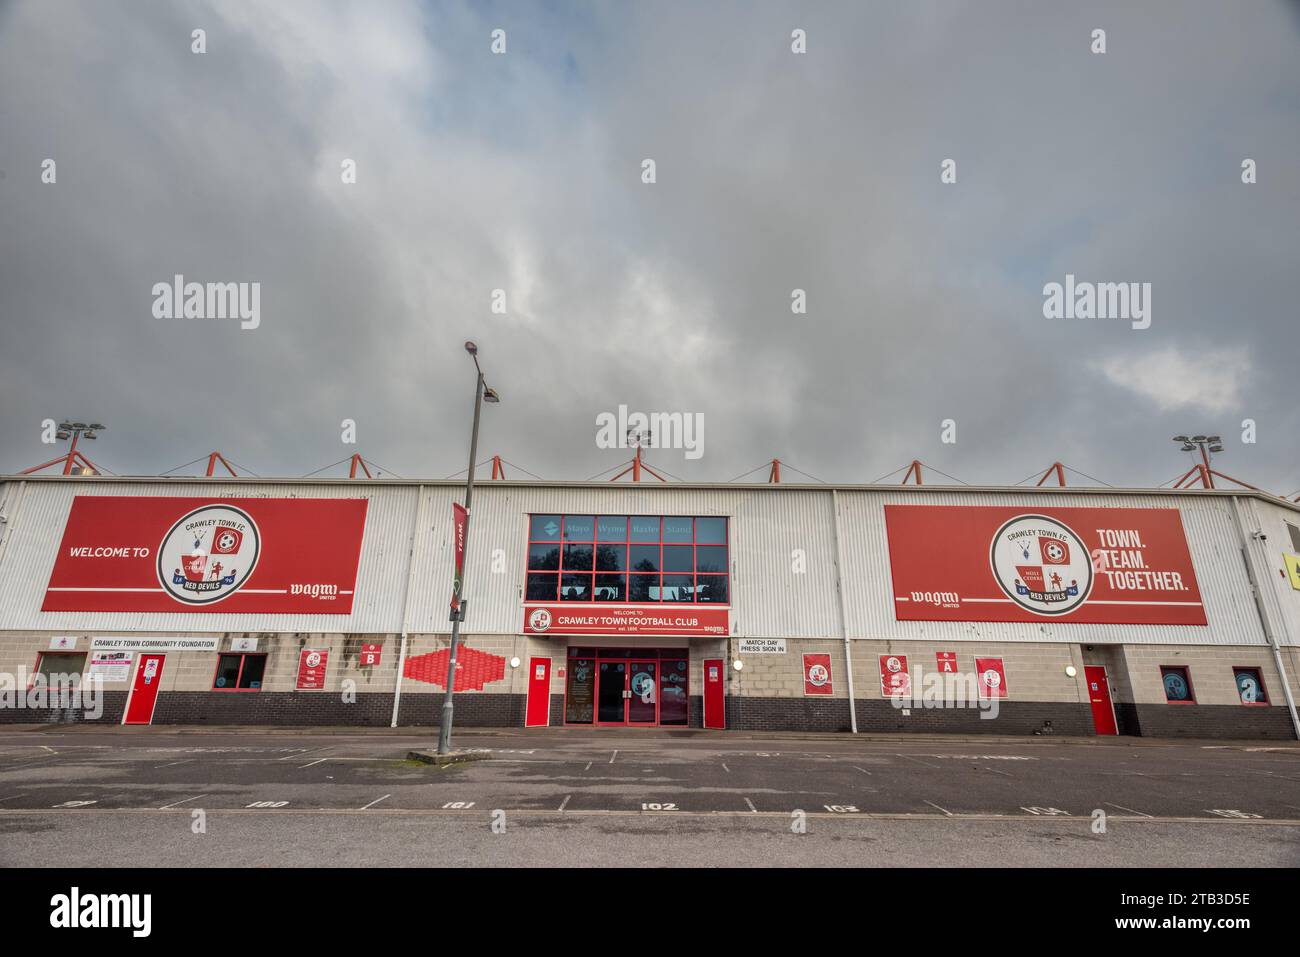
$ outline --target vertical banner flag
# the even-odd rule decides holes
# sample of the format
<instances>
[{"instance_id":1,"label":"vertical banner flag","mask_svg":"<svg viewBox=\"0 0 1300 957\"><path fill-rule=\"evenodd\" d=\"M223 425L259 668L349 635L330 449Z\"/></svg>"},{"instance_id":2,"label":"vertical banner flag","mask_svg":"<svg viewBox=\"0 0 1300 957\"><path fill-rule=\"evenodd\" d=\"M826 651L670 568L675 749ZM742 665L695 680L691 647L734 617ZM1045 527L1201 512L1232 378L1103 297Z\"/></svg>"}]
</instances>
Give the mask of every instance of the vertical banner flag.
<instances>
[{"instance_id":1,"label":"vertical banner flag","mask_svg":"<svg viewBox=\"0 0 1300 957\"><path fill-rule=\"evenodd\" d=\"M454 527L455 540L454 544L455 552L455 574L451 607L453 611L459 611L460 603L459 598L462 584L467 513L466 509L458 503L453 503Z\"/></svg>"},{"instance_id":2,"label":"vertical banner flag","mask_svg":"<svg viewBox=\"0 0 1300 957\"><path fill-rule=\"evenodd\" d=\"M803 660L805 683L805 695L814 696L829 695L833 693L832 686L829 654L803 654Z\"/></svg>"},{"instance_id":3,"label":"vertical banner flag","mask_svg":"<svg viewBox=\"0 0 1300 957\"><path fill-rule=\"evenodd\" d=\"M975 664L978 681L978 694L980 699L1006 698L1008 693L1004 667L1003 658L982 658L976 657Z\"/></svg>"},{"instance_id":4,"label":"vertical banner flag","mask_svg":"<svg viewBox=\"0 0 1300 957\"><path fill-rule=\"evenodd\" d=\"M879 655L879 662L882 697L902 697L911 697L910 676L908 669L906 655Z\"/></svg>"}]
</instances>

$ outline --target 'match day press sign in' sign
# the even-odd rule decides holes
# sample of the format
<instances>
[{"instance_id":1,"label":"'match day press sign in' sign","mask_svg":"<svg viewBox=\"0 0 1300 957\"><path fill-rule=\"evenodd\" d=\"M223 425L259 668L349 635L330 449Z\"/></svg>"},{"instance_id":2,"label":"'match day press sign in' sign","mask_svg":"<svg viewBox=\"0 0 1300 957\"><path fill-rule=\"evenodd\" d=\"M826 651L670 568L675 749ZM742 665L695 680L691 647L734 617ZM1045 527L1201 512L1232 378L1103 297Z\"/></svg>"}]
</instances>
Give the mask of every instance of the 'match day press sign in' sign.
<instances>
[{"instance_id":1,"label":"'match day press sign in' sign","mask_svg":"<svg viewBox=\"0 0 1300 957\"><path fill-rule=\"evenodd\" d=\"M896 620L1040 622L1049 618L1072 623L1133 623L1205 625L1207 621L1179 512L1174 509L1139 508L1058 508L1034 510L1000 507L890 505L885 507Z\"/></svg>"},{"instance_id":2,"label":"'match day press sign in' sign","mask_svg":"<svg viewBox=\"0 0 1300 957\"><path fill-rule=\"evenodd\" d=\"M155 497L77 496L73 502L42 606L43 611L99 611L347 614L351 612L367 504L365 499L222 499Z\"/></svg>"}]
</instances>

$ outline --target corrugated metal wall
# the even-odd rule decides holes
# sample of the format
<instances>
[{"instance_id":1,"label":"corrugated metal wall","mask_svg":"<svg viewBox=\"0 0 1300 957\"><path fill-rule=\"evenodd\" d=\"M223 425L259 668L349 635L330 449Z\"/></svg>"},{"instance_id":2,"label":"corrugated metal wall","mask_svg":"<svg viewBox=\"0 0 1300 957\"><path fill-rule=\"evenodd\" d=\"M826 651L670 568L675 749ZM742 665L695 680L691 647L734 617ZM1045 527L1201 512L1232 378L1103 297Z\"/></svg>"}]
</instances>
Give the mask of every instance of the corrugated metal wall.
<instances>
[{"instance_id":1,"label":"corrugated metal wall","mask_svg":"<svg viewBox=\"0 0 1300 957\"><path fill-rule=\"evenodd\" d=\"M9 518L0 547L0 629L139 631L278 631L371 633L446 633L452 578L452 503L464 493L458 485L368 482L104 481L80 480L0 483L0 512ZM1264 640L1240 554L1229 498L1221 496L935 489L845 488L837 493L848 634L853 638L1219 644L1254 644ZM351 615L257 616L222 614L43 613L39 611L73 495L272 497L365 497L369 502L355 604ZM1077 507L1175 507L1180 510L1210 626L895 622L883 507L887 503ZM467 627L475 633L520 634L528 513L716 515L730 516L733 635L838 638L842 633L837 582L834 501L830 488L589 485L486 483L476 487L466 575ZM1289 618L1292 640L1300 633L1300 611ZM1270 518L1281 541L1285 535L1280 517ZM403 622L403 596L409 576L411 588ZM415 564L408 563L415 531Z\"/></svg>"},{"instance_id":2,"label":"corrugated metal wall","mask_svg":"<svg viewBox=\"0 0 1300 957\"><path fill-rule=\"evenodd\" d=\"M883 505L892 504L980 505L1022 507L1034 500L1033 493L931 490L919 493L900 490L840 491L846 595L851 638L938 638L946 640L1113 642L1136 643L1251 644L1264 642L1233 524L1230 498L1210 497L1054 492L1038 498L1038 507L1179 508L1209 626L1063 624L1045 619L1042 623L936 622L894 621L893 596Z\"/></svg>"},{"instance_id":3,"label":"corrugated metal wall","mask_svg":"<svg viewBox=\"0 0 1300 957\"><path fill-rule=\"evenodd\" d=\"M390 632L398 630L418 487L412 486L365 484L276 484L251 481L188 483L148 482L98 482L82 479L66 482L27 482L21 506L7 523L11 535L0 557L0 629L57 629L73 631L195 631ZM353 611L348 615L286 615L266 616L211 613L100 613L40 612L41 605L74 496L125 496L304 497L369 499Z\"/></svg>"},{"instance_id":4,"label":"corrugated metal wall","mask_svg":"<svg viewBox=\"0 0 1300 957\"><path fill-rule=\"evenodd\" d=\"M1282 557L1283 553L1295 554L1300 551L1293 544L1287 525L1300 527L1300 515L1295 510L1253 499L1241 499L1248 533L1257 530L1266 535L1266 539L1254 544L1262 589L1266 592L1266 609L1274 616L1278 642L1287 645L1300 645L1300 591L1293 588Z\"/></svg>"}]
</instances>

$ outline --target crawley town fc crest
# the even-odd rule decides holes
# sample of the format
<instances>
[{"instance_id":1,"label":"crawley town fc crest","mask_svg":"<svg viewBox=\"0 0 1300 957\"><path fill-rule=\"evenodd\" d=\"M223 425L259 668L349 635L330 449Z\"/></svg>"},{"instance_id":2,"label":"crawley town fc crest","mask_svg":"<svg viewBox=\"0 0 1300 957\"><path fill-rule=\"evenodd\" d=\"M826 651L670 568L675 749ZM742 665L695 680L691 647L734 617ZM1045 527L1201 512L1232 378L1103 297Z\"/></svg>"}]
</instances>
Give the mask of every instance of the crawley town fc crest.
<instances>
[{"instance_id":1,"label":"crawley town fc crest","mask_svg":"<svg viewBox=\"0 0 1300 957\"><path fill-rule=\"evenodd\" d=\"M157 569L159 580L164 590L178 601L192 605L216 603L235 592L249 579L256 565L260 550L260 533L252 518L243 510L227 505L207 505L186 514L173 525L158 548Z\"/></svg>"},{"instance_id":2,"label":"crawley town fc crest","mask_svg":"<svg viewBox=\"0 0 1300 957\"><path fill-rule=\"evenodd\" d=\"M1029 514L1015 517L1004 524L993 537L990 555L992 574L1003 592L1020 607L1037 614L1052 616L1067 614L1087 601L1093 584L1093 569L1090 554L1084 542L1075 532L1058 520L1042 515Z\"/></svg>"}]
</instances>

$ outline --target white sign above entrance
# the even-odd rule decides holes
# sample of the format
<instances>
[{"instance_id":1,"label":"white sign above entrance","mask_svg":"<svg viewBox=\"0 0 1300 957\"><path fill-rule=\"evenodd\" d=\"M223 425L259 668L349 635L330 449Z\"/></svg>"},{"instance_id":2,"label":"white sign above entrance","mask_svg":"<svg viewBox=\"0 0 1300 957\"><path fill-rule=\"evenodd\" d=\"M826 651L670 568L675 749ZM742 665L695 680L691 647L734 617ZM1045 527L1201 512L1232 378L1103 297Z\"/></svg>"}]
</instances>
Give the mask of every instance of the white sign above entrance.
<instances>
[{"instance_id":1,"label":"white sign above entrance","mask_svg":"<svg viewBox=\"0 0 1300 957\"><path fill-rule=\"evenodd\" d=\"M91 647L92 651L136 651L159 652L187 651L214 652L218 650L219 638L213 637L166 637L144 636L126 636L122 637L96 637L92 639Z\"/></svg>"}]
</instances>

